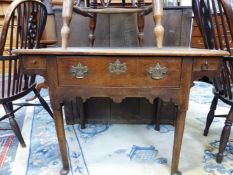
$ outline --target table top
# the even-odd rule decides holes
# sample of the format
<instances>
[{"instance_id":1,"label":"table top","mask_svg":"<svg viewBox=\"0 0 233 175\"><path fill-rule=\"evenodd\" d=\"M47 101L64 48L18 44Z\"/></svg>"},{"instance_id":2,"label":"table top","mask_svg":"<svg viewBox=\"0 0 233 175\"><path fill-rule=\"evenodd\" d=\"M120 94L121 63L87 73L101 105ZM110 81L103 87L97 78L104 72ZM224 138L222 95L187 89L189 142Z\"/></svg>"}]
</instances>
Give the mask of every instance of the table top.
<instances>
[{"instance_id":1,"label":"table top","mask_svg":"<svg viewBox=\"0 0 233 175\"><path fill-rule=\"evenodd\" d=\"M13 54L21 55L19 54L28 55L81 55L101 55L99 56L108 55L112 56L110 55L118 56L122 55L133 56L211 56L226 56L230 55L229 52L221 50L217 50L199 49L183 47L164 47L160 49L159 49L155 47L132 47L128 48L114 47L109 48L103 47L70 47L66 48L68 49L63 49L59 47L57 48L53 48L31 49L22 49L12 50Z\"/></svg>"}]
</instances>

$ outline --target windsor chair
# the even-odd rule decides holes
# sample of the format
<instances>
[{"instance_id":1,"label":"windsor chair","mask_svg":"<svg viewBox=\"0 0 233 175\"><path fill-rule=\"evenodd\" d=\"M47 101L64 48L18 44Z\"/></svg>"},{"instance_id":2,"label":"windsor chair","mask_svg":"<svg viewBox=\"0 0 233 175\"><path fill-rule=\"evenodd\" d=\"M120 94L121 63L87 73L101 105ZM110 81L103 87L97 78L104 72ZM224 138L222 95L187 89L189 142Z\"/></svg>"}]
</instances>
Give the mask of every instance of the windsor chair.
<instances>
[{"instance_id":1,"label":"windsor chair","mask_svg":"<svg viewBox=\"0 0 233 175\"><path fill-rule=\"evenodd\" d=\"M131 13L137 13L138 38L139 43L140 44L138 45L143 46L144 34L143 32L144 28L144 13L147 9L146 7L145 9L145 4L144 0L137 0L137 3L135 0L131 0L130 4L126 3L125 0L124 0L120 3L114 3L113 4L111 0L100 0L100 4L95 0L91 1L87 0L81 1L83 0L77 0L74 7L74 12L90 18L89 25L89 33L88 37L89 41L89 46L93 47L94 45L97 16L99 14L110 14ZM150 12L152 11L152 7L150 7Z\"/></svg>"},{"instance_id":2,"label":"windsor chair","mask_svg":"<svg viewBox=\"0 0 233 175\"><path fill-rule=\"evenodd\" d=\"M204 43L206 48L211 49L217 49L231 51L233 35L233 14L232 7L230 1L224 0L193 0L193 11L198 25L203 38ZM207 116L206 124L204 132L204 136L208 136L209 128L215 116L216 117L222 117L226 118L225 125L222 131L220 140L219 151L215 160L219 163L221 163L223 159L223 153L225 149L229 139L232 124L233 120L233 90L232 92L233 84L233 56L228 56L230 57L225 57L222 63L221 71L218 76L213 79L213 84L214 86L213 91L214 97L211 104L210 110ZM231 106L229 113L225 115L216 115L215 112L219 99L225 103ZM208 61L205 65L208 66Z\"/></svg>"},{"instance_id":3,"label":"windsor chair","mask_svg":"<svg viewBox=\"0 0 233 175\"><path fill-rule=\"evenodd\" d=\"M40 40L46 23L47 13L46 8L40 1L36 0L16 0L10 5L6 12L0 37L0 81L1 85L0 96L0 103L3 107L6 113L4 116L0 117L0 122L8 118L11 127L19 141L22 147L26 146L15 117L14 113L24 106L35 105L35 104L26 103L22 103L18 104L16 109L13 108L13 101L21 98L33 91L43 107L47 110L51 117L53 115L48 105L45 100L41 97L39 92L36 89L36 75L28 75L23 73L23 69L21 61L18 56L13 55L11 51L18 48L27 49L40 48Z\"/></svg>"}]
</instances>

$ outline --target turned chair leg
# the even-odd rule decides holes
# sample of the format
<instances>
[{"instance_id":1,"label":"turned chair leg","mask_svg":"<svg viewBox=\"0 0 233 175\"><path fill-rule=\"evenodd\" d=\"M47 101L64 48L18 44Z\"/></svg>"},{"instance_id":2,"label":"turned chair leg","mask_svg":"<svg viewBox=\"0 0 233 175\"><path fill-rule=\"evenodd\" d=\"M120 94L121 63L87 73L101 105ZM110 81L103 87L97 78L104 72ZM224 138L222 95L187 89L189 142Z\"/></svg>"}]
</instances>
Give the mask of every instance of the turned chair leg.
<instances>
[{"instance_id":1,"label":"turned chair leg","mask_svg":"<svg viewBox=\"0 0 233 175\"><path fill-rule=\"evenodd\" d=\"M53 119L53 114L51 110L46 101L42 98L40 94L37 90L38 89L34 89L33 91L35 94L35 95L39 100L41 104L44 108L49 114Z\"/></svg>"},{"instance_id":2,"label":"turned chair leg","mask_svg":"<svg viewBox=\"0 0 233 175\"><path fill-rule=\"evenodd\" d=\"M94 35L96 26L97 15L95 14L93 14L93 18L90 18L89 25L89 33L88 37L89 41L89 46L92 47L94 46L95 37L95 33ZM91 8L97 8L98 2L97 4L97 0L93 0L90 5Z\"/></svg>"},{"instance_id":3,"label":"turned chair leg","mask_svg":"<svg viewBox=\"0 0 233 175\"><path fill-rule=\"evenodd\" d=\"M228 142L231 130L231 128L233 120L233 108L232 106L225 122L225 126L224 127L221 135L219 147L219 151L216 158L217 163L221 163L223 159L223 153L227 145L227 141Z\"/></svg>"},{"instance_id":4,"label":"turned chair leg","mask_svg":"<svg viewBox=\"0 0 233 175\"><path fill-rule=\"evenodd\" d=\"M9 118L9 122L13 131L18 139L18 140L20 143L22 147L26 147L26 145L22 136L20 129L16 120L15 121L15 116L13 113ZM9 113L13 111L13 104L10 102L11 103L3 104L4 109L6 113Z\"/></svg>"},{"instance_id":5,"label":"turned chair leg","mask_svg":"<svg viewBox=\"0 0 233 175\"><path fill-rule=\"evenodd\" d=\"M89 46L92 47L94 46L95 37L94 32L95 34L96 22L96 14L95 16L94 14L95 18L90 18L89 27L89 28L90 31L88 36L89 40Z\"/></svg>"},{"instance_id":6,"label":"turned chair leg","mask_svg":"<svg viewBox=\"0 0 233 175\"><path fill-rule=\"evenodd\" d=\"M145 20L143 15L140 14L142 13L138 13L137 16L138 32L139 30L138 35L139 46L141 46L142 48L144 41L144 26ZM141 8L145 6L144 0L138 0L138 7Z\"/></svg>"},{"instance_id":7,"label":"turned chair leg","mask_svg":"<svg viewBox=\"0 0 233 175\"><path fill-rule=\"evenodd\" d=\"M218 97L216 96L214 96L214 97L211 104L209 113L208 113L207 117L206 124L203 135L206 136L208 135L210 125L212 124L214 118L215 112L217 105L218 101Z\"/></svg>"}]
</instances>

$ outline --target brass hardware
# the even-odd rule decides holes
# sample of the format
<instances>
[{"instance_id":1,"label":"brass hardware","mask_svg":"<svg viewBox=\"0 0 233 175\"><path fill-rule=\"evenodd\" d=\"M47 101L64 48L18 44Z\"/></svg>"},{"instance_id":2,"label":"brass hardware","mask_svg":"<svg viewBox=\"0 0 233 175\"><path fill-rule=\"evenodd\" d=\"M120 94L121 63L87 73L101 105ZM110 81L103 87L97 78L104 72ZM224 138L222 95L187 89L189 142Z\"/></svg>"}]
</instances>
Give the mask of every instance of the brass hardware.
<instances>
[{"instance_id":1,"label":"brass hardware","mask_svg":"<svg viewBox=\"0 0 233 175\"><path fill-rule=\"evenodd\" d=\"M85 76L88 72L88 67L86 66L84 66L80 63L79 62L76 66L72 66L71 70L70 68L70 73L78 79L81 79L85 77Z\"/></svg>"},{"instance_id":2,"label":"brass hardware","mask_svg":"<svg viewBox=\"0 0 233 175\"><path fill-rule=\"evenodd\" d=\"M121 63L119 59L118 59L113 63L109 63L108 69L110 70L108 71L114 74L119 75L126 72L127 70L127 68L126 63Z\"/></svg>"},{"instance_id":3,"label":"brass hardware","mask_svg":"<svg viewBox=\"0 0 233 175\"><path fill-rule=\"evenodd\" d=\"M148 71L148 73L151 77L153 79L157 80L162 79L167 72L167 68L165 67L161 67L159 63L157 63L154 67L150 67Z\"/></svg>"},{"instance_id":4,"label":"brass hardware","mask_svg":"<svg viewBox=\"0 0 233 175\"><path fill-rule=\"evenodd\" d=\"M170 35L171 34L175 34L175 31L173 30L169 30Z\"/></svg>"},{"instance_id":5,"label":"brass hardware","mask_svg":"<svg viewBox=\"0 0 233 175\"><path fill-rule=\"evenodd\" d=\"M200 45L204 44L202 40L198 40L198 44L202 44Z\"/></svg>"},{"instance_id":6,"label":"brass hardware","mask_svg":"<svg viewBox=\"0 0 233 175\"><path fill-rule=\"evenodd\" d=\"M38 62L36 60L32 60L32 64L36 64Z\"/></svg>"},{"instance_id":7,"label":"brass hardware","mask_svg":"<svg viewBox=\"0 0 233 175\"><path fill-rule=\"evenodd\" d=\"M205 63L202 64L201 69L204 70L208 70L209 67L208 62L206 59Z\"/></svg>"}]
</instances>

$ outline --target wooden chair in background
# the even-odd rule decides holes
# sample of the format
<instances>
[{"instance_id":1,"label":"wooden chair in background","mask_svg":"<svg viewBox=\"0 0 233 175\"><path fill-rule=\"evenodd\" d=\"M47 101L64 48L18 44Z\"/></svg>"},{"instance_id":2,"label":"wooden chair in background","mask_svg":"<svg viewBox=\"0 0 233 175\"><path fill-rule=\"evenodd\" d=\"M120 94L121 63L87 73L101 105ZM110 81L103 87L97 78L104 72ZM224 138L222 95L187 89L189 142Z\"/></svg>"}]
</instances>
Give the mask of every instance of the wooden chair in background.
<instances>
[{"instance_id":1,"label":"wooden chair in background","mask_svg":"<svg viewBox=\"0 0 233 175\"><path fill-rule=\"evenodd\" d=\"M89 17L90 17L89 26L89 31L90 31L88 36L89 40L89 46L93 47L94 45L97 16L99 14L110 14L131 13L137 13L138 36L139 46L143 46L144 34L144 17L145 13L141 13L146 10L144 0L137 0L137 2L134 1L136 0L131 0L131 3L126 3L126 1L125 0L119 1L116 3L112 3L111 0L103 1L105 0L100 0L100 3L97 2L97 0L90 1L88 0L80 1L82 0L77 0L75 5L74 7L74 11L84 16Z\"/></svg>"},{"instance_id":2,"label":"wooden chair in background","mask_svg":"<svg viewBox=\"0 0 233 175\"><path fill-rule=\"evenodd\" d=\"M16 120L15 119L14 113L24 106L35 105L35 104L24 103L16 104L19 106L15 109L13 109L13 104L12 102L23 97L29 93L33 91L43 107L44 107L52 117L53 115L48 105L45 100L41 97L39 93L36 89L36 75L28 75L23 73L19 58L11 54L11 50L20 48L24 49L28 48L31 49L40 47L40 40L46 24L47 12L45 7L40 1L36 0L14 0L7 10L6 13L3 24L3 27L0 38L0 79L1 85L0 104L2 104L5 110L6 114L0 118L0 122L1 120L8 119L12 129L17 137L22 147L26 146ZM5 44L7 40L9 44Z\"/></svg>"},{"instance_id":3,"label":"wooden chair in background","mask_svg":"<svg viewBox=\"0 0 233 175\"><path fill-rule=\"evenodd\" d=\"M230 1L224 0L193 0L193 11L198 25L203 38L204 43L206 48L211 49L217 49L226 50L231 52L232 43L233 39L233 14L232 7ZM222 117L226 118L225 125L222 132L220 141L219 150L216 160L219 163L221 163L223 158L223 153L229 139L229 137L233 120L233 85L233 57L229 56L224 58L222 65L220 74L213 79L213 83L214 87L213 89L214 97L207 117L206 126L204 132L204 136L208 136L209 128L215 116L216 117ZM215 112L217 105L219 99L225 103L231 106L229 113L225 115L215 115ZM206 65L208 67L208 61Z\"/></svg>"}]
</instances>

